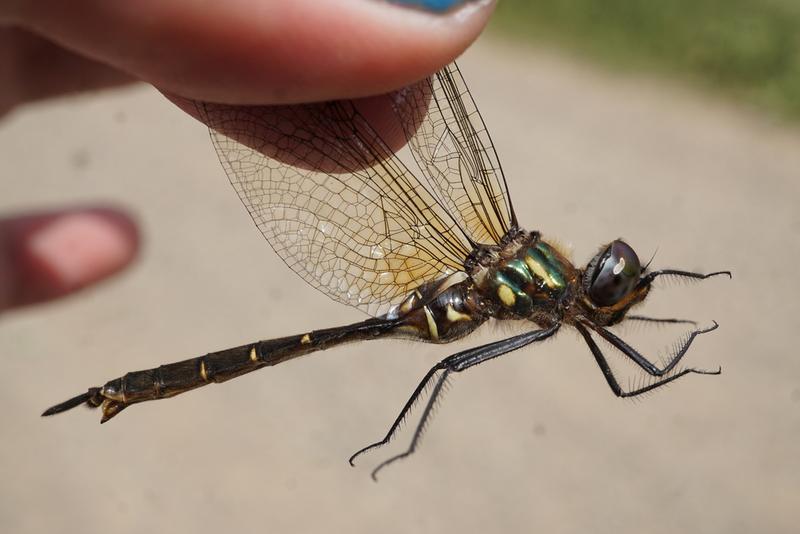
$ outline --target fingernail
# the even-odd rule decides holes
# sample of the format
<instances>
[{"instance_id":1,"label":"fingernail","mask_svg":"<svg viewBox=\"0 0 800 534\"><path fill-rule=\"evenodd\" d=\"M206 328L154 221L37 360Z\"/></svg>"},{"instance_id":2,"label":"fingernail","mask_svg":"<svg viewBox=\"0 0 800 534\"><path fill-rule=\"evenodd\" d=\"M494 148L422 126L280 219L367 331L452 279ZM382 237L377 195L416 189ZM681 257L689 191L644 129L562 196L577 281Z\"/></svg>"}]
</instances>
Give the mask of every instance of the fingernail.
<instances>
[{"instance_id":1,"label":"fingernail","mask_svg":"<svg viewBox=\"0 0 800 534\"><path fill-rule=\"evenodd\" d=\"M391 3L423 9L436 13L441 13L481 0L387 0Z\"/></svg>"}]
</instances>

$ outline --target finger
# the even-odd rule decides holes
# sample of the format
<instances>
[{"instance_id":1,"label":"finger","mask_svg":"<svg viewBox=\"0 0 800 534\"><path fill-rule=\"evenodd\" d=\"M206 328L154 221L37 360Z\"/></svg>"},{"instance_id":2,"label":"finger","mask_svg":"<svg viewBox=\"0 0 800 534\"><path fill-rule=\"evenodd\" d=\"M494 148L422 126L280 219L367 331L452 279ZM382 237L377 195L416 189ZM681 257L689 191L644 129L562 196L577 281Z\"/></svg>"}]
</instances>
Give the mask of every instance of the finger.
<instances>
[{"instance_id":1,"label":"finger","mask_svg":"<svg viewBox=\"0 0 800 534\"><path fill-rule=\"evenodd\" d=\"M16 28L0 28L0 79L5 80L0 86L0 115L21 103L74 92L120 85L132 81L132 77L108 66L69 51L29 32Z\"/></svg>"},{"instance_id":2,"label":"finger","mask_svg":"<svg viewBox=\"0 0 800 534\"><path fill-rule=\"evenodd\" d=\"M224 2L198 2L194 0L140 0L136 2L109 2L105 0L48 0L20 4L18 19L36 31L69 47L147 80L166 91L199 100L243 104L293 103L357 97L384 93L426 77L454 59L479 35L494 6L494 1L484 0L463 3L463 7L439 14L377 0L343 0L333 1L305 0L228 0Z\"/></svg>"},{"instance_id":3,"label":"finger","mask_svg":"<svg viewBox=\"0 0 800 534\"><path fill-rule=\"evenodd\" d=\"M353 107L365 120L351 120L352 137L342 138L338 129L325 126L339 119L326 103L282 106L245 106L197 102L170 94L164 95L185 112L225 136L268 157L288 165L325 173L355 172L374 165L388 154L377 146L372 146L372 151L360 150L357 140L370 140L376 133L389 153L396 153L407 143L408 138L395 110L398 100L395 92L352 100ZM407 103L406 117L410 131L416 131L428 109L431 94L423 89L413 103ZM296 128L299 139L313 130L314 141L299 144L285 142L292 136L286 132L288 127Z\"/></svg>"},{"instance_id":4,"label":"finger","mask_svg":"<svg viewBox=\"0 0 800 534\"><path fill-rule=\"evenodd\" d=\"M104 279L120 270L131 262L136 255L139 241L136 227L129 217L118 210L103 208L89 208L0 219L0 310L51 300L63 296Z\"/></svg>"}]
</instances>

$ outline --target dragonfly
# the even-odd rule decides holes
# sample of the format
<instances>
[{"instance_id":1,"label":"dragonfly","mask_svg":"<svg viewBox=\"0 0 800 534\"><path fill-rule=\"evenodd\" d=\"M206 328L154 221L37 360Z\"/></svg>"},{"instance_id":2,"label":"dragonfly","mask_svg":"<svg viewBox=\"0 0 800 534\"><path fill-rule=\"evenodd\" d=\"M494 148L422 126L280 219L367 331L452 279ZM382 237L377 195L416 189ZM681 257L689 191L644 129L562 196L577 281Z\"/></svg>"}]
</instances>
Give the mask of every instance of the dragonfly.
<instances>
[{"instance_id":1,"label":"dragonfly","mask_svg":"<svg viewBox=\"0 0 800 534\"><path fill-rule=\"evenodd\" d=\"M449 378L458 373L551 337L564 326L576 329L587 345L614 396L636 397L690 374L713 375L722 371L678 366L696 337L719 327L697 328L694 321L657 318L627 313L646 299L655 280L663 276L698 279L731 274L728 270L705 274L675 269L652 270L641 262L633 248L620 238L602 246L585 266L575 266L564 251L536 231L523 230L518 223L506 180L490 135L455 62L427 79L382 97L287 106L239 106L197 103L225 172L259 230L282 260L305 281L334 300L366 312L371 317L352 324L259 341L146 370L130 372L45 410L46 417L83 405L101 409L103 424L133 404L166 398L349 342L398 338L444 345L467 336L488 321L517 321L525 325L523 333L452 354L430 367L381 439L358 450L348 461L354 466L356 458L391 441L417 402L424 405L407 449L378 463L371 475L414 452ZM608 329L624 320L658 323L691 323L695 325L661 367ZM601 338L653 378L639 388L624 390L595 338ZM406 144L412 156L402 159L396 152Z\"/></svg>"}]
</instances>

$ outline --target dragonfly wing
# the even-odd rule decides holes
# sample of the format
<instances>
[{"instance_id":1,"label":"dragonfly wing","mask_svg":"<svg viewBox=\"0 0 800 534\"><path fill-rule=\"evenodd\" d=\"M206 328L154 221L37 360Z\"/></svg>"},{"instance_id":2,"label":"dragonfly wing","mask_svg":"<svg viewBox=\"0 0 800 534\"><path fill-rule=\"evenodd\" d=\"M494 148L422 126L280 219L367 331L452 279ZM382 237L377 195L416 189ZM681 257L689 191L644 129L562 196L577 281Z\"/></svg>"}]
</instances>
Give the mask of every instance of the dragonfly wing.
<instances>
[{"instance_id":1,"label":"dragonfly wing","mask_svg":"<svg viewBox=\"0 0 800 534\"><path fill-rule=\"evenodd\" d=\"M404 165L371 126L355 101L337 101L316 104L260 107L197 103L201 116L210 127L212 140L230 181L262 234L285 263L308 283L338 301L376 315L385 312L419 285L463 269L463 262L472 248L466 235L437 196Z\"/></svg>"},{"instance_id":2,"label":"dragonfly wing","mask_svg":"<svg viewBox=\"0 0 800 534\"><path fill-rule=\"evenodd\" d=\"M506 182L490 136L457 66L454 62L430 78L396 92L394 98L394 108L401 121L416 161L440 201L460 223L475 243L496 244L516 222Z\"/></svg>"}]
</instances>

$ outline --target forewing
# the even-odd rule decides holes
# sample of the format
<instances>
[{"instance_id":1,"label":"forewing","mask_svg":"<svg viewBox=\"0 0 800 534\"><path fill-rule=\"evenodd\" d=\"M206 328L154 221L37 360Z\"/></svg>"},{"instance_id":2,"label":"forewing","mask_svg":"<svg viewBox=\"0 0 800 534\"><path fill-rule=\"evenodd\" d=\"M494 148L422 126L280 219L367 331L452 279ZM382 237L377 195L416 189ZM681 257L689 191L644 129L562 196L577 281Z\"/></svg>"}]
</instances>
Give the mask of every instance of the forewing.
<instances>
[{"instance_id":1,"label":"forewing","mask_svg":"<svg viewBox=\"0 0 800 534\"><path fill-rule=\"evenodd\" d=\"M455 62L430 78L398 91L394 100L396 112L402 123L416 161L439 199L455 217L474 242L495 245L516 222L505 179L495 150L485 125ZM427 109L427 113L421 113L419 109Z\"/></svg>"},{"instance_id":2,"label":"forewing","mask_svg":"<svg viewBox=\"0 0 800 534\"><path fill-rule=\"evenodd\" d=\"M471 249L465 234L440 202L392 152L351 100L305 105L263 107L197 104L203 119L210 127L212 139L229 179L260 231L287 265L311 285L336 300L374 314L384 313L418 285L463 269L462 263Z\"/></svg>"}]
</instances>

